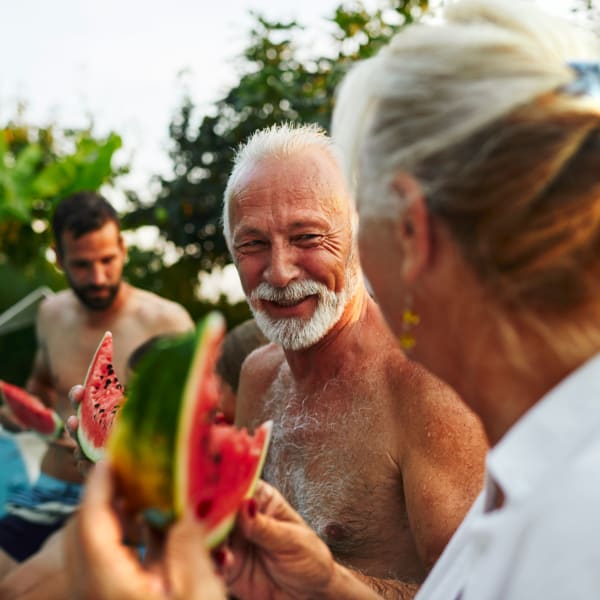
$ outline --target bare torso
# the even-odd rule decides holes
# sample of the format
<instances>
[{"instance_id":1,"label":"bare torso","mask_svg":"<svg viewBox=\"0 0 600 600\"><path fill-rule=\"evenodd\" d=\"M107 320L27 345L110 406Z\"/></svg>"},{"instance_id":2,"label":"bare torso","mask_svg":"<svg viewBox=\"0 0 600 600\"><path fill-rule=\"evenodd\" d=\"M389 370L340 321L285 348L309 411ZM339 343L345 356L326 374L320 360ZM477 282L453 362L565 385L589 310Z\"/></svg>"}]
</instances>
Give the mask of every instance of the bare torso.
<instances>
[{"instance_id":1,"label":"bare torso","mask_svg":"<svg viewBox=\"0 0 600 600\"><path fill-rule=\"evenodd\" d=\"M64 420L74 412L67 397L71 387L84 381L89 363L105 331L111 330L114 341L114 366L117 377L125 384L127 360L132 351L147 339L156 335L184 331L192 328L192 321L182 307L143 290L127 286L127 296L119 310L106 313L95 313L83 308L70 290L63 291L45 301L38 316L38 352L30 387L35 391L39 382L44 381L47 388L53 390L51 402ZM67 481L80 481L80 476L76 468L72 451L67 443L50 444L41 464L42 472Z\"/></svg>"},{"instance_id":2,"label":"bare torso","mask_svg":"<svg viewBox=\"0 0 600 600\"><path fill-rule=\"evenodd\" d=\"M238 423L254 426L269 418L274 420L273 438L264 473L265 479L275 485L330 547L338 560L373 577L396 579L405 582L420 582L458 524L481 486L485 445L479 423L450 390L405 358L381 321L376 317L368 330L363 330L343 353L332 347L315 359L319 376L295 377L282 350L273 344L257 351L244 364L239 401ZM450 435L450 445L433 443L435 434L456 420L462 438ZM332 368L329 378L323 368L328 359ZM441 425L440 416L449 412L449 421Z\"/></svg>"}]
</instances>

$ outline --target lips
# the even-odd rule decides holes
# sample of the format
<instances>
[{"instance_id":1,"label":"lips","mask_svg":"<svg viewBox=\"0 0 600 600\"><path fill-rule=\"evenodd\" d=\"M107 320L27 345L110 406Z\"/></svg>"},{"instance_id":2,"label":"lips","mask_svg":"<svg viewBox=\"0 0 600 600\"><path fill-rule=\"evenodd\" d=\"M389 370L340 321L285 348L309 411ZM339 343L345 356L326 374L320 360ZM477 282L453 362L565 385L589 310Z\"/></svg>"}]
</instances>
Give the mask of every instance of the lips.
<instances>
[{"instance_id":1,"label":"lips","mask_svg":"<svg viewBox=\"0 0 600 600\"><path fill-rule=\"evenodd\" d=\"M312 299L318 301L318 295L310 295L297 299L285 299L271 300L261 299L260 301L264 310L271 315L272 318L310 318L314 309L313 306L310 310L306 308Z\"/></svg>"},{"instance_id":2,"label":"lips","mask_svg":"<svg viewBox=\"0 0 600 600\"><path fill-rule=\"evenodd\" d=\"M300 299L294 300L289 300L269 301L269 302L277 306L285 307L289 307L297 305L304 301L308 297L305 297Z\"/></svg>"}]
</instances>

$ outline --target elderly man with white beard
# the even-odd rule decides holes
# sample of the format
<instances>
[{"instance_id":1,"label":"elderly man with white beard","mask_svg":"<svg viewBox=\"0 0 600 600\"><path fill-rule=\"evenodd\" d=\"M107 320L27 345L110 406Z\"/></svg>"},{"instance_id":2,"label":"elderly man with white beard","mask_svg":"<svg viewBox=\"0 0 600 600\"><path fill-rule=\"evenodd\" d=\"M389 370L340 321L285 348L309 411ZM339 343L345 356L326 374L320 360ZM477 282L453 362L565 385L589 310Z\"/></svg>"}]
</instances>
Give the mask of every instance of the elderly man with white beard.
<instances>
[{"instance_id":1,"label":"elderly man with white beard","mask_svg":"<svg viewBox=\"0 0 600 600\"><path fill-rule=\"evenodd\" d=\"M274 421L273 437L264 472L265 479L277 487L332 550L337 559L354 570L385 598L411 598L481 488L486 442L479 422L450 388L407 359L363 284L356 245L357 222L332 142L318 127L281 125L255 133L237 154L224 197L223 229L249 303L260 328L272 343L252 353L243 365L236 409L236 424L252 428L269 418Z\"/></svg>"}]
</instances>

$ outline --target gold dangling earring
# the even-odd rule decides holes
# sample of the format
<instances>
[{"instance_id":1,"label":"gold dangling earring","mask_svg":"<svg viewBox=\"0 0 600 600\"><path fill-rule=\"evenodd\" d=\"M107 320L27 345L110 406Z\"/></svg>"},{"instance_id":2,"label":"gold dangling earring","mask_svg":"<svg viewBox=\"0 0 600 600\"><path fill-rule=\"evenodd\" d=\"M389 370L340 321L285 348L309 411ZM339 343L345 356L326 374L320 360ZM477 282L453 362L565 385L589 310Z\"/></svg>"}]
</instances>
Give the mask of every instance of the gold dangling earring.
<instances>
[{"instance_id":1,"label":"gold dangling earring","mask_svg":"<svg viewBox=\"0 0 600 600\"><path fill-rule=\"evenodd\" d=\"M407 296L403 313L402 326L402 331L399 337L399 343L403 350L408 351L415 347L416 343L416 338L412 332L413 328L419 325L420 321L420 316L412 310L412 297Z\"/></svg>"}]
</instances>

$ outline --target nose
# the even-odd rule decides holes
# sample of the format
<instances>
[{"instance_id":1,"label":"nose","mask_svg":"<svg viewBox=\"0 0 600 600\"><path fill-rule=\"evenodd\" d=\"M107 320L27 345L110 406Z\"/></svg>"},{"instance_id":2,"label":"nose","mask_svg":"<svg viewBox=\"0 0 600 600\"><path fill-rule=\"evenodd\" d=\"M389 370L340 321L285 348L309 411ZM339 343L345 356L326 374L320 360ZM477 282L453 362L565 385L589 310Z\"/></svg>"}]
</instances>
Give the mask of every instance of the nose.
<instances>
[{"instance_id":1,"label":"nose","mask_svg":"<svg viewBox=\"0 0 600 600\"><path fill-rule=\"evenodd\" d=\"M288 245L272 245L269 263L264 272L265 281L275 287L282 288L289 284L292 281L298 278L300 274L300 269L297 264L294 249Z\"/></svg>"},{"instance_id":2,"label":"nose","mask_svg":"<svg viewBox=\"0 0 600 600\"><path fill-rule=\"evenodd\" d=\"M106 285L108 280L107 276L106 269L103 264L93 264L90 271L90 284L98 286Z\"/></svg>"}]
</instances>

